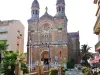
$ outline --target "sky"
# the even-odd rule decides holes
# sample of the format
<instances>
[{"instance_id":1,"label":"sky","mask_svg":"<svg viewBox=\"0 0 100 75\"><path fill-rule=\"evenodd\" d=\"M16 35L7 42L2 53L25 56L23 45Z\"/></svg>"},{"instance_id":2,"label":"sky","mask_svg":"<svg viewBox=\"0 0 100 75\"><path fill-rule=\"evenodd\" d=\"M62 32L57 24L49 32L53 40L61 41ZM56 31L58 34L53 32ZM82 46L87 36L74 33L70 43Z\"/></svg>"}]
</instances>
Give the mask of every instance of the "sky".
<instances>
[{"instance_id":1,"label":"sky","mask_svg":"<svg viewBox=\"0 0 100 75\"><path fill-rule=\"evenodd\" d=\"M98 42L98 38L93 32L93 28L95 24L96 20L97 19L95 15L97 10L97 5L93 3L93 0L65 0L66 6L65 12L68 19L68 32L74 32L79 31L80 37L80 45L84 44L88 44L91 48L92 46L91 52L95 52L95 48L94 47L97 42ZM0 0L0 20L10 20L14 19L19 20L22 22L25 27L25 45L24 43L25 53L27 50L26 51L27 47L26 48L27 40L27 31L28 25L27 21L31 16L31 7L33 0ZM45 12L45 8L47 5L48 9L48 13L53 16L56 14L56 0L38 0L40 5L40 16L42 16Z\"/></svg>"}]
</instances>

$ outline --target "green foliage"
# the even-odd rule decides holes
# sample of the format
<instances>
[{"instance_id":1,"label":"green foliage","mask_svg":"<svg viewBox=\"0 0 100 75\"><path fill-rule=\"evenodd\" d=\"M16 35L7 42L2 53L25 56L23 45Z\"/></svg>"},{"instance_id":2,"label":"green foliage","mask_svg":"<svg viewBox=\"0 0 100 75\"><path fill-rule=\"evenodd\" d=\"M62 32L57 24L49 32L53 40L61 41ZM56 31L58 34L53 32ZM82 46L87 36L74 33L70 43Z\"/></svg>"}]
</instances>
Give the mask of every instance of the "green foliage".
<instances>
[{"instance_id":1,"label":"green foliage","mask_svg":"<svg viewBox=\"0 0 100 75\"><path fill-rule=\"evenodd\" d=\"M81 57L82 61L85 61L81 63L83 64L81 65L89 67L91 65L88 63L88 59L93 58L94 58L93 55L88 51L92 48L85 44L81 46Z\"/></svg>"},{"instance_id":2,"label":"green foliage","mask_svg":"<svg viewBox=\"0 0 100 75\"><path fill-rule=\"evenodd\" d=\"M98 75L98 72L95 71L93 75Z\"/></svg>"},{"instance_id":3,"label":"green foliage","mask_svg":"<svg viewBox=\"0 0 100 75\"><path fill-rule=\"evenodd\" d=\"M0 42L0 52L6 50L8 46L9 45L5 42Z\"/></svg>"},{"instance_id":4,"label":"green foliage","mask_svg":"<svg viewBox=\"0 0 100 75\"><path fill-rule=\"evenodd\" d=\"M58 75L58 71L59 70L53 69L49 71L49 75Z\"/></svg>"},{"instance_id":5,"label":"green foliage","mask_svg":"<svg viewBox=\"0 0 100 75\"><path fill-rule=\"evenodd\" d=\"M6 49L7 49L8 45L6 42L0 41L0 70L1 72L2 63L1 65L2 59L2 57L1 57Z\"/></svg>"},{"instance_id":6,"label":"green foliage","mask_svg":"<svg viewBox=\"0 0 100 75\"><path fill-rule=\"evenodd\" d=\"M67 64L67 68L69 69L73 69L75 64L73 59L72 59L68 61Z\"/></svg>"},{"instance_id":7,"label":"green foliage","mask_svg":"<svg viewBox=\"0 0 100 75\"><path fill-rule=\"evenodd\" d=\"M87 67L85 67L82 69L82 73L85 75L92 75L90 74L95 75L99 75L100 73L100 72L96 72L96 71L93 73L92 69Z\"/></svg>"},{"instance_id":8,"label":"green foliage","mask_svg":"<svg viewBox=\"0 0 100 75\"><path fill-rule=\"evenodd\" d=\"M21 68L23 71L23 73L28 73L28 68L27 68L25 63L23 61L24 57L23 54L19 55L18 53L11 51L5 51L4 54L4 58L2 64L2 73L4 73L6 75L14 75L14 73L16 65L18 65L18 61L17 58L20 58L20 60L19 60L21 64ZM8 68L10 65L11 69Z\"/></svg>"},{"instance_id":9,"label":"green foliage","mask_svg":"<svg viewBox=\"0 0 100 75\"><path fill-rule=\"evenodd\" d=\"M25 63L21 63L21 68L23 72L23 74L25 74L29 73L28 68Z\"/></svg>"},{"instance_id":10,"label":"green foliage","mask_svg":"<svg viewBox=\"0 0 100 75\"><path fill-rule=\"evenodd\" d=\"M82 73L85 75L91 75L92 71L92 69L86 67L82 69Z\"/></svg>"},{"instance_id":11,"label":"green foliage","mask_svg":"<svg viewBox=\"0 0 100 75\"><path fill-rule=\"evenodd\" d=\"M85 53L86 52L87 52L92 48L90 47L86 44L82 44L84 45L81 45L81 51Z\"/></svg>"},{"instance_id":12,"label":"green foliage","mask_svg":"<svg viewBox=\"0 0 100 75\"><path fill-rule=\"evenodd\" d=\"M62 72L64 72L68 70L64 67L61 67Z\"/></svg>"},{"instance_id":13,"label":"green foliage","mask_svg":"<svg viewBox=\"0 0 100 75\"><path fill-rule=\"evenodd\" d=\"M0 41L0 64L1 62L1 57L5 50L7 49L8 45L6 42Z\"/></svg>"}]
</instances>

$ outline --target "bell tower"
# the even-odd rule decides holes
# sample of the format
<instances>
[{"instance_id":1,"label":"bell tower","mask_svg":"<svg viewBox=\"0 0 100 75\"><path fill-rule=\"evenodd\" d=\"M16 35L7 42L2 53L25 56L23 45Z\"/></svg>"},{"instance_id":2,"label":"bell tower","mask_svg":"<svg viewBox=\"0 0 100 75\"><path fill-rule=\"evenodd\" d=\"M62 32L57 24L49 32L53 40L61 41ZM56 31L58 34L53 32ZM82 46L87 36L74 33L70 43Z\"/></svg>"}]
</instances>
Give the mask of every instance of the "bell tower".
<instances>
[{"instance_id":1,"label":"bell tower","mask_svg":"<svg viewBox=\"0 0 100 75\"><path fill-rule=\"evenodd\" d=\"M57 0L56 5L56 7L57 15L61 16L65 16L65 1L63 0Z\"/></svg>"},{"instance_id":2,"label":"bell tower","mask_svg":"<svg viewBox=\"0 0 100 75\"><path fill-rule=\"evenodd\" d=\"M31 7L31 17L34 21L38 21L39 19L39 4L37 0L34 0Z\"/></svg>"}]
</instances>

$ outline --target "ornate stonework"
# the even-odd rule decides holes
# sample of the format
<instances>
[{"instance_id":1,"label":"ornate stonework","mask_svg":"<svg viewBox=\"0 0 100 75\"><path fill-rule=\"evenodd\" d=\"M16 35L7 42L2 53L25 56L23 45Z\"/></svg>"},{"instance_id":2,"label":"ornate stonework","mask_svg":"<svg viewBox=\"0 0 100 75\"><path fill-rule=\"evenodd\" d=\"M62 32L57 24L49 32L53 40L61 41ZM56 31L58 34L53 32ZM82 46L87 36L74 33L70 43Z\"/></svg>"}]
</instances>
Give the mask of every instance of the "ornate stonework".
<instances>
[{"instance_id":1,"label":"ornate stonework","mask_svg":"<svg viewBox=\"0 0 100 75\"><path fill-rule=\"evenodd\" d=\"M64 60L65 58L68 62L68 60L74 57L72 57L73 47L75 46L76 53L79 50L79 44L78 44L77 48L75 44L77 42L79 43L79 38L75 37L74 36L75 40L78 39L72 46L72 41L73 41L72 39L73 37L69 38L71 37L68 37L74 35L72 34L73 35L68 35L71 34L67 32L67 21L68 21L66 16L65 13L65 1L63 0L57 0L57 6L56 4L57 9L57 13L54 17L48 14L47 7L46 9L46 13L45 11L44 15L39 18L38 15L39 17L39 4L37 0L34 0L33 5L32 3L32 7L31 9L35 11L37 11L37 13L33 13L31 18L28 21L28 33L29 31L28 36L28 46L29 44L29 40L31 40L32 50L32 59L33 63L35 61L43 61L48 60L47 57L50 57L51 61L51 62L55 62L55 56L59 57L58 58L58 62L62 63ZM28 54L29 54L29 46L27 50ZM80 34L77 31L76 33L74 33L75 36L77 32L78 35ZM77 56L73 59L77 59L78 55ZM38 6L36 5L37 3L38 5ZM49 44L49 48L48 46ZM29 57L29 55L27 56Z\"/></svg>"}]
</instances>

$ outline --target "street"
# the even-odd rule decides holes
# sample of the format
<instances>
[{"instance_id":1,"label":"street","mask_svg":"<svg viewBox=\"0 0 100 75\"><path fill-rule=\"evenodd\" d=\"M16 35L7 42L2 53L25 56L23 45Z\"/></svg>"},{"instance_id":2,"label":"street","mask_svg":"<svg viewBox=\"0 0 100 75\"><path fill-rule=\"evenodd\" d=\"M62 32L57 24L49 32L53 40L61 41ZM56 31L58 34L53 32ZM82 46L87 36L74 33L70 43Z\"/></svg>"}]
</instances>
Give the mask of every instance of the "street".
<instances>
[{"instance_id":1,"label":"street","mask_svg":"<svg viewBox=\"0 0 100 75\"><path fill-rule=\"evenodd\" d=\"M81 71L78 71L72 70L71 71L67 71L66 70L65 75L83 75Z\"/></svg>"}]
</instances>

